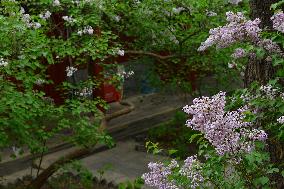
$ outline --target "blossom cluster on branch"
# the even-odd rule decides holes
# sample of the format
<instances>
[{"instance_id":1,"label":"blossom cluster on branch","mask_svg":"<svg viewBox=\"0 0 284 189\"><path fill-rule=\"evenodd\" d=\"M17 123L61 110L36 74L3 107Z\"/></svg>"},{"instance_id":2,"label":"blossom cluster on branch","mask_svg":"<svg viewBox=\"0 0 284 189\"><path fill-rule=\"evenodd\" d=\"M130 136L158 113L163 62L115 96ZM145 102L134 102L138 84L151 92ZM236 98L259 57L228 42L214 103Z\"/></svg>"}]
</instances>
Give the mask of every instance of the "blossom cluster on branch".
<instances>
[{"instance_id":1,"label":"blossom cluster on branch","mask_svg":"<svg viewBox=\"0 0 284 189\"><path fill-rule=\"evenodd\" d=\"M236 43L241 42L249 42L256 46L265 49L269 54L274 53L283 56L283 53L281 49L278 44L274 42L270 39L261 39L259 34L263 31L259 26L261 21L258 17L254 20L247 20L242 12L234 13L230 11L226 13L228 23L225 26L221 26L210 30L209 33L210 34L206 41L202 42L200 48L199 46L198 51L203 51L212 46L216 45L217 48L225 48L231 46ZM283 31L283 22L284 18L283 13L278 13L272 17L273 25L274 28L280 31ZM244 49L238 48L232 56L236 59L244 57L250 53L245 53Z\"/></svg>"},{"instance_id":2,"label":"blossom cluster on branch","mask_svg":"<svg viewBox=\"0 0 284 189\"><path fill-rule=\"evenodd\" d=\"M220 155L224 155L226 152L230 155L234 156L241 153L247 153L251 152L254 148L254 141L259 140L263 141L268 137L263 130L256 130L251 128L252 123L244 121L245 116L245 112L250 111L248 106L244 106L234 111L225 111L226 96L224 92L220 92L212 97L213 98L205 97L197 98L193 100L193 105L188 105L183 108L184 112L193 116L194 117L186 122L187 126L204 134L204 137L212 144L216 151Z\"/></svg>"},{"instance_id":3,"label":"blossom cluster on branch","mask_svg":"<svg viewBox=\"0 0 284 189\"><path fill-rule=\"evenodd\" d=\"M187 158L184 162L182 166L180 166L178 162L175 160L171 160L170 164L166 166L162 163L156 163L150 162L148 165L149 170L150 168L150 172L146 173L143 174L142 177L147 185L160 189L178 189L180 188L178 184L173 180L168 177L173 174L175 172L176 174L189 180L187 187L190 188L194 189L198 187L204 182L204 178L202 174L202 163L198 160L196 154L195 156L191 156Z\"/></svg>"}]
</instances>

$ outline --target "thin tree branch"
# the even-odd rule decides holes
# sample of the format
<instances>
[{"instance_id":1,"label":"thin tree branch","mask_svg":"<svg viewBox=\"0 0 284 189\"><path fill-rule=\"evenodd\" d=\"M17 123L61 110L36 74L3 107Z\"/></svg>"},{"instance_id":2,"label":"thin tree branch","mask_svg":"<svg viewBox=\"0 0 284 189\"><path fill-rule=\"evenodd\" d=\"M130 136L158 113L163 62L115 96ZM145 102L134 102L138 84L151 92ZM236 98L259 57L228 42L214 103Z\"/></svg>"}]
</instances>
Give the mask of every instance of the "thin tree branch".
<instances>
[{"instance_id":1,"label":"thin tree branch","mask_svg":"<svg viewBox=\"0 0 284 189\"><path fill-rule=\"evenodd\" d=\"M129 50L124 52L126 54L141 55L145 55L153 57L159 59L163 60L168 59L182 57L187 57L192 55L188 54L179 54L165 55L165 56L157 54L157 53L148 52L142 51Z\"/></svg>"}]
</instances>

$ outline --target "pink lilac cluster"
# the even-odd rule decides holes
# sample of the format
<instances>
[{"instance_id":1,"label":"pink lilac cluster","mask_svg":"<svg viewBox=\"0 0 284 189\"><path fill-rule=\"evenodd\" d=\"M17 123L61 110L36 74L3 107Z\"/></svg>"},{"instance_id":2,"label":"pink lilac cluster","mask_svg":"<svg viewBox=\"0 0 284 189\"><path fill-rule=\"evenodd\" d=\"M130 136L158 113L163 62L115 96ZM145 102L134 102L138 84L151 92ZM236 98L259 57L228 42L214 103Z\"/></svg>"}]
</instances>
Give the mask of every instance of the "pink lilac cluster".
<instances>
[{"instance_id":1,"label":"pink lilac cluster","mask_svg":"<svg viewBox=\"0 0 284 189\"><path fill-rule=\"evenodd\" d=\"M184 164L179 171L179 172L182 176L186 176L187 178L190 182L190 188L194 189L200 186L200 184L204 182L204 178L202 174L202 164L197 160L197 156L195 155L196 156L191 156L187 158L184 162Z\"/></svg>"},{"instance_id":2,"label":"pink lilac cluster","mask_svg":"<svg viewBox=\"0 0 284 189\"><path fill-rule=\"evenodd\" d=\"M235 48L235 51L231 56L236 59L246 57L247 55L247 54L245 50L241 48L237 48L236 50Z\"/></svg>"},{"instance_id":3,"label":"pink lilac cluster","mask_svg":"<svg viewBox=\"0 0 284 189\"><path fill-rule=\"evenodd\" d=\"M284 116L281 116L281 117L277 119L277 122L281 124L284 124Z\"/></svg>"},{"instance_id":4,"label":"pink lilac cluster","mask_svg":"<svg viewBox=\"0 0 284 189\"><path fill-rule=\"evenodd\" d=\"M274 29L283 33L284 33L284 15L283 11L279 11L281 12L278 12L271 17L271 19L273 23L273 27Z\"/></svg>"},{"instance_id":5,"label":"pink lilac cluster","mask_svg":"<svg viewBox=\"0 0 284 189\"><path fill-rule=\"evenodd\" d=\"M262 31L259 26L260 22L260 19L256 19L252 21L248 20L244 17L243 13L239 12L235 13L231 12L227 12L226 14L228 23L225 26L212 29L209 32L210 35L206 41L201 43L201 45L198 49L198 51L203 51L210 47L211 46L216 45L217 48L225 48L237 42L246 41L250 41L254 42L259 41L260 32Z\"/></svg>"},{"instance_id":6,"label":"pink lilac cluster","mask_svg":"<svg viewBox=\"0 0 284 189\"><path fill-rule=\"evenodd\" d=\"M246 106L242 107L234 111L225 111L225 104L226 102L225 97L226 97L224 92L220 92L210 98L206 97L197 98L193 100L193 105L188 106L188 105L183 108L184 112L193 115L192 119L187 121L186 124L189 127L195 130L202 132L207 140L213 145L216 151L219 155L223 155L226 153L233 155L244 152L249 153L253 148L253 139L246 137L248 135L242 135L242 132L239 132L240 129L245 130L256 138L259 138L258 133L252 131L250 128L251 123L243 121L245 117L244 113L250 109Z\"/></svg>"},{"instance_id":7,"label":"pink lilac cluster","mask_svg":"<svg viewBox=\"0 0 284 189\"><path fill-rule=\"evenodd\" d=\"M168 166L164 166L164 164L159 162L160 163L156 163L150 162L148 165L149 170L150 168L150 172L142 174L142 179L146 182L144 183L150 186L153 187L160 189L178 189L178 188L172 180L171 182L168 178L172 173L171 169L174 168L177 164L178 163L174 161L176 160L172 160L171 164Z\"/></svg>"}]
</instances>

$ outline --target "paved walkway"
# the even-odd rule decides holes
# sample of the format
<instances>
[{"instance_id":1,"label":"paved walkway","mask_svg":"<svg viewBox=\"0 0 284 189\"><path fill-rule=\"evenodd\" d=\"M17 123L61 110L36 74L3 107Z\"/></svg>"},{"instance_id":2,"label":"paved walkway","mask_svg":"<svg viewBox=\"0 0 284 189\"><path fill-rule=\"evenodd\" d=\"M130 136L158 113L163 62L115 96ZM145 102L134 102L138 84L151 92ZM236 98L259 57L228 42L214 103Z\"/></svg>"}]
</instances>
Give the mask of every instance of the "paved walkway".
<instances>
[{"instance_id":1,"label":"paved walkway","mask_svg":"<svg viewBox=\"0 0 284 189\"><path fill-rule=\"evenodd\" d=\"M112 164L113 169L107 172L104 176L108 182L119 183L128 180L134 180L135 178L140 176L147 171L147 164L151 161L155 161L161 158L148 154L142 152L138 152L134 150L135 143L130 140L124 140L123 137L125 134L134 136L141 128L146 129L164 121L171 119L177 109L179 109L185 104L176 95L170 94L152 94L150 95L145 95L133 97L126 99L135 105L135 110L128 114L115 118L108 123L108 129L113 137L118 141L115 148L91 155L82 159L83 163L95 174L98 175L97 171L105 165L108 164ZM24 155L13 161L9 156L11 154L11 150L6 150L3 160L0 164L0 176L4 176L5 180L4 183L13 182L18 178L20 178L25 175L30 174L30 164L31 160L27 151ZM69 144L65 144L57 139L53 139L49 144L52 148L53 152L45 156L43 162L43 167L47 167L59 157L77 148L73 147ZM117 103L112 103L109 112L114 112L119 109L123 108Z\"/></svg>"}]
</instances>

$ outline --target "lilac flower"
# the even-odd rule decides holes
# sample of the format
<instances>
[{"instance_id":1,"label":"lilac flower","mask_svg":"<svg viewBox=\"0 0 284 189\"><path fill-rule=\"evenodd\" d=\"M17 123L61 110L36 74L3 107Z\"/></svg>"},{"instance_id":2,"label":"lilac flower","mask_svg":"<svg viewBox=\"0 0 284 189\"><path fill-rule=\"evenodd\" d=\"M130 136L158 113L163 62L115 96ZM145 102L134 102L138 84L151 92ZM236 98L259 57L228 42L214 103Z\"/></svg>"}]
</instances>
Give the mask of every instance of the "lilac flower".
<instances>
[{"instance_id":1,"label":"lilac flower","mask_svg":"<svg viewBox=\"0 0 284 189\"><path fill-rule=\"evenodd\" d=\"M256 44L260 47L261 47L267 51L272 54L273 53L279 54L283 56L282 50L281 49L278 45L278 44L274 42L270 39L264 39L260 41Z\"/></svg>"},{"instance_id":2,"label":"lilac flower","mask_svg":"<svg viewBox=\"0 0 284 189\"><path fill-rule=\"evenodd\" d=\"M84 87L83 89L78 92L75 92L75 96L76 95L83 97L88 97L92 95L93 93L93 92L92 88Z\"/></svg>"},{"instance_id":3,"label":"lilac flower","mask_svg":"<svg viewBox=\"0 0 284 189\"><path fill-rule=\"evenodd\" d=\"M260 91L264 93L265 96L271 99L274 99L276 96L278 92L278 89L277 88L273 88L273 86L271 85L263 85L260 87Z\"/></svg>"},{"instance_id":4,"label":"lilac flower","mask_svg":"<svg viewBox=\"0 0 284 189\"><path fill-rule=\"evenodd\" d=\"M120 48L117 52L118 55L123 56L124 56L124 52L125 54L124 50L120 50Z\"/></svg>"},{"instance_id":5,"label":"lilac flower","mask_svg":"<svg viewBox=\"0 0 284 189\"><path fill-rule=\"evenodd\" d=\"M50 11L46 11L45 13L39 15L40 18L44 20L48 19L49 17L50 19L51 13Z\"/></svg>"},{"instance_id":6,"label":"lilac flower","mask_svg":"<svg viewBox=\"0 0 284 189\"><path fill-rule=\"evenodd\" d=\"M119 22L121 19L121 17L119 16L115 16L113 17L116 22Z\"/></svg>"},{"instance_id":7,"label":"lilac flower","mask_svg":"<svg viewBox=\"0 0 284 189\"><path fill-rule=\"evenodd\" d=\"M178 14L182 11L186 9L183 7L179 7L175 8L175 7L172 9L173 13Z\"/></svg>"},{"instance_id":8,"label":"lilac flower","mask_svg":"<svg viewBox=\"0 0 284 189\"><path fill-rule=\"evenodd\" d=\"M193 189L194 189L201 185L200 184L204 182L204 178L202 175L202 168L201 164L197 159L196 154L195 156L191 156L187 158L184 162L184 164L179 171L179 172L182 176L186 176L189 181L190 181L190 185L189 187Z\"/></svg>"},{"instance_id":9,"label":"lilac flower","mask_svg":"<svg viewBox=\"0 0 284 189\"><path fill-rule=\"evenodd\" d=\"M271 17L271 19L273 23L273 28L276 29L276 30L281 32L284 33L284 15L283 11L280 11L278 12Z\"/></svg>"},{"instance_id":10,"label":"lilac flower","mask_svg":"<svg viewBox=\"0 0 284 189\"><path fill-rule=\"evenodd\" d=\"M67 75L66 73L67 77L71 77L78 69L74 67L70 66L67 66L66 69Z\"/></svg>"},{"instance_id":11,"label":"lilac flower","mask_svg":"<svg viewBox=\"0 0 284 189\"><path fill-rule=\"evenodd\" d=\"M142 179L144 179L145 183L146 184L152 187L154 187L160 189L178 189L178 188L173 181L169 181L168 177L172 172L171 173L171 168L169 167L164 166L162 163L154 163L150 162L147 167L150 169L150 172L142 174Z\"/></svg>"},{"instance_id":12,"label":"lilac flower","mask_svg":"<svg viewBox=\"0 0 284 189\"><path fill-rule=\"evenodd\" d=\"M60 6L61 4L59 0L54 0L53 2L53 6Z\"/></svg>"},{"instance_id":13,"label":"lilac flower","mask_svg":"<svg viewBox=\"0 0 284 189\"><path fill-rule=\"evenodd\" d=\"M85 33L88 33L86 34L92 35L94 31L92 27L90 26L86 26L84 29Z\"/></svg>"},{"instance_id":14,"label":"lilac flower","mask_svg":"<svg viewBox=\"0 0 284 189\"><path fill-rule=\"evenodd\" d=\"M8 62L6 61L1 57L0 58L0 66L3 66L4 67L8 65Z\"/></svg>"},{"instance_id":15,"label":"lilac flower","mask_svg":"<svg viewBox=\"0 0 284 189\"><path fill-rule=\"evenodd\" d=\"M237 48L236 50L235 48L235 51L231 56L236 59L245 57L247 55L245 50L241 48Z\"/></svg>"},{"instance_id":16,"label":"lilac flower","mask_svg":"<svg viewBox=\"0 0 284 189\"><path fill-rule=\"evenodd\" d=\"M228 63L228 68L233 69L231 68L236 68L237 66L234 62L232 63Z\"/></svg>"},{"instance_id":17,"label":"lilac flower","mask_svg":"<svg viewBox=\"0 0 284 189\"><path fill-rule=\"evenodd\" d=\"M216 45L217 48L225 48L237 42L245 41L249 41L254 42L258 41L261 30L259 27L260 21L258 18L252 21L250 20L246 20L243 14L244 13L239 12L235 13L231 12L227 12L226 14L228 23L225 26L212 29L209 32L210 35L205 42L202 42L201 45L198 49L198 51L203 51L210 47L211 46Z\"/></svg>"},{"instance_id":18,"label":"lilac flower","mask_svg":"<svg viewBox=\"0 0 284 189\"><path fill-rule=\"evenodd\" d=\"M62 19L69 23L73 23L77 20L71 17L73 16L63 16Z\"/></svg>"},{"instance_id":19,"label":"lilac flower","mask_svg":"<svg viewBox=\"0 0 284 189\"><path fill-rule=\"evenodd\" d=\"M237 5L241 2L243 1L241 0L229 0L229 3L236 5Z\"/></svg>"},{"instance_id":20,"label":"lilac flower","mask_svg":"<svg viewBox=\"0 0 284 189\"><path fill-rule=\"evenodd\" d=\"M37 79L35 83L38 85L41 85L45 83L46 81L43 79L38 79L38 81Z\"/></svg>"},{"instance_id":21,"label":"lilac flower","mask_svg":"<svg viewBox=\"0 0 284 189\"><path fill-rule=\"evenodd\" d=\"M281 124L284 124L284 116L281 116L281 117L277 119L277 122Z\"/></svg>"},{"instance_id":22,"label":"lilac flower","mask_svg":"<svg viewBox=\"0 0 284 189\"><path fill-rule=\"evenodd\" d=\"M216 151L219 155L223 155L226 153L233 155L244 152L249 153L253 148L253 140L242 132L237 131L240 129L249 133L256 138L259 139L265 138L263 132L259 130L260 134L254 130L249 129L250 124L252 123L243 121L245 117L244 112L249 111L247 106L242 107L234 111L229 111L227 112L224 110L226 101L224 92L220 92L210 98L206 97L197 98L193 100L193 105L189 106L185 106L183 109L186 113L194 115L191 120L187 120L186 125L191 128L199 131L203 133L205 138L212 144ZM261 134L262 137L258 136Z\"/></svg>"},{"instance_id":23,"label":"lilac flower","mask_svg":"<svg viewBox=\"0 0 284 189\"><path fill-rule=\"evenodd\" d=\"M88 26L90 25L86 26L85 26L83 30L78 30L77 34L81 36L83 34L87 34L92 35L94 32L94 28L93 30L92 26Z\"/></svg>"},{"instance_id":24,"label":"lilac flower","mask_svg":"<svg viewBox=\"0 0 284 189\"><path fill-rule=\"evenodd\" d=\"M190 182L187 186L187 188L192 188L194 189L201 185L204 181L205 180L202 175L202 165L197 159L196 155L194 156L188 157L184 162L184 163L180 168L180 166L176 160L171 160L170 164L166 166L161 163L152 163L152 162L148 164L148 168L150 169L150 172L143 174L142 177L147 185L160 189L177 189L179 188L174 181L169 179L169 178L173 173L174 168L176 170L178 175L182 177L186 177L189 181Z\"/></svg>"}]
</instances>

